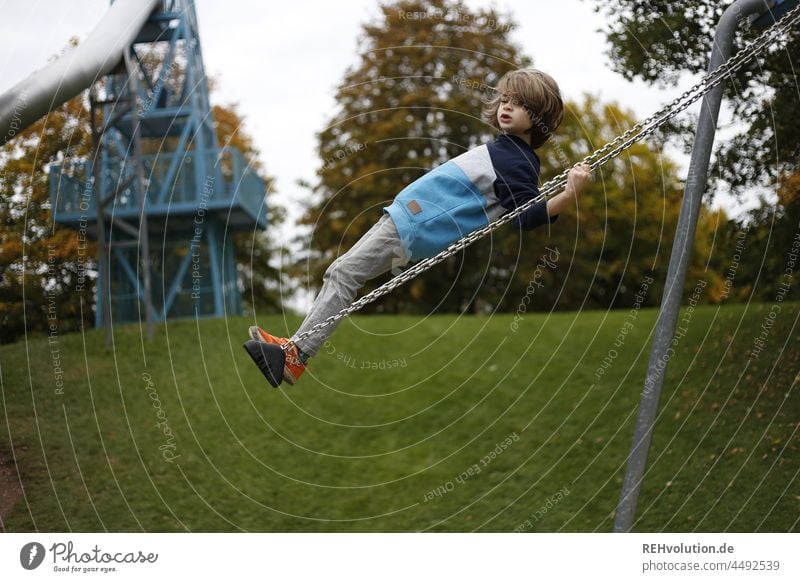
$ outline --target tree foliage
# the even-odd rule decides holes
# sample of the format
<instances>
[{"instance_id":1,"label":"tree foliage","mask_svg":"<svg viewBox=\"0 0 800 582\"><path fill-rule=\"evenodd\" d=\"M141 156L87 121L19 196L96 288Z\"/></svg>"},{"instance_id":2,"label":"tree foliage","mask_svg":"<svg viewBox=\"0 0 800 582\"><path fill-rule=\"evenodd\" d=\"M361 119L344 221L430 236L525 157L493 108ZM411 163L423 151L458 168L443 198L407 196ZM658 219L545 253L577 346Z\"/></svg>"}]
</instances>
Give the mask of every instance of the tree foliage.
<instances>
[{"instance_id":1,"label":"tree foliage","mask_svg":"<svg viewBox=\"0 0 800 582\"><path fill-rule=\"evenodd\" d=\"M761 198L760 207L720 226L719 236L715 242L710 265L717 265L730 285L737 282L723 297L735 300L775 300L778 283L783 277L787 256L797 235L800 198L797 193L800 170L800 96L796 70L791 57L800 53L800 31L796 27L786 37L740 69L725 85L725 97L732 108L736 126L743 129L716 147L716 175L730 185L732 192L740 197L758 187L765 187L778 194L774 199ZM612 66L629 80L635 77L660 85L674 82L682 72L705 73L718 20L729 4L703 0L688 2L625 0L592 0L597 10L607 16L605 29ZM735 34L734 51L763 32L742 19ZM707 193L713 197L715 188Z\"/></svg>"},{"instance_id":2,"label":"tree foliage","mask_svg":"<svg viewBox=\"0 0 800 582\"><path fill-rule=\"evenodd\" d=\"M283 296L293 293L296 283L288 276L289 270L283 258L289 255L287 249L279 243L274 234L286 219L286 210L274 201L274 180L267 175L260 160L260 154L249 134L244 127L244 119L238 112L236 105L214 105L213 110L218 143L222 146L233 146L241 151L246 161L256 173L265 180L267 193L267 231L241 232L233 234L237 270L244 286L243 299L246 306L276 313L282 310Z\"/></svg>"},{"instance_id":3,"label":"tree foliage","mask_svg":"<svg viewBox=\"0 0 800 582\"><path fill-rule=\"evenodd\" d=\"M781 177L777 192L778 201L774 207L765 203L726 225L721 233L717 255L721 256L719 270L730 283L732 301L762 301L773 303L800 299L800 287L796 283L800 265L800 173Z\"/></svg>"},{"instance_id":4,"label":"tree foliage","mask_svg":"<svg viewBox=\"0 0 800 582\"><path fill-rule=\"evenodd\" d=\"M48 331L51 324L63 332L78 329L84 324L92 325L92 284L78 285L79 278L95 268L96 245L79 239L76 231L60 226L51 219L48 164L62 161L66 157L87 157L91 147L90 128L82 97L76 97L26 129L0 150L0 295L0 342L10 342L28 332Z\"/></svg>"},{"instance_id":5,"label":"tree foliage","mask_svg":"<svg viewBox=\"0 0 800 582\"><path fill-rule=\"evenodd\" d=\"M733 111L734 119L744 127L736 136L718 147L720 176L738 193L749 187L774 183L776 176L792 174L800 170L800 104L796 74L791 57L800 53L800 31L794 29L786 40L766 49L758 59L745 64L725 86L725 96ZM706 74L715 30L720 17L729 4L706 0L677 2L665 0L592 0L596 10L606 15L604 31L608 42L611 67L628 79L639 78L647 82L664 86L674 84L682 73ZM735 36L734 52L763 31L751 26L748 20L741 20Z\"/></svg>"}]
</instances>

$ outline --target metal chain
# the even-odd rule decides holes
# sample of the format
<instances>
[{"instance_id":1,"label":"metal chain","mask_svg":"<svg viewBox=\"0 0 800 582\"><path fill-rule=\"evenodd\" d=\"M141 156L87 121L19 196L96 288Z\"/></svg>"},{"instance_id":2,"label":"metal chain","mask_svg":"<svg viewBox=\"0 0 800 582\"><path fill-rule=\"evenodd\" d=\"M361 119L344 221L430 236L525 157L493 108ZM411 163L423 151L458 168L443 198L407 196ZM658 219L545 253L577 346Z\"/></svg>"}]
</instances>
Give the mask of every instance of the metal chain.
<instances>
[{"instance_id":1,"label":"metal chain","mask_svg":"<svg viewBox=\"0 0 800 582\"><path fill-rule=\"evenodd\" d=\"M800 3L763 33L740 50L735 55L667 105L643 121L635 125L615 139L586 157L576 165L587 164L592 170L604 164L650 134L705 95L726 78L732 75L744 64L785 33L800 21ZM565 187L570 169L568 168L542 186L538 195L492 222L455 242L435 256L422 260L384 284L354 302L348 307L324 320L281 346L285 350L289 349L293 344L319 331L363 307L460 251L479 239L520 215L534 205L548 198Z\"/></svg>"}]
</instances>

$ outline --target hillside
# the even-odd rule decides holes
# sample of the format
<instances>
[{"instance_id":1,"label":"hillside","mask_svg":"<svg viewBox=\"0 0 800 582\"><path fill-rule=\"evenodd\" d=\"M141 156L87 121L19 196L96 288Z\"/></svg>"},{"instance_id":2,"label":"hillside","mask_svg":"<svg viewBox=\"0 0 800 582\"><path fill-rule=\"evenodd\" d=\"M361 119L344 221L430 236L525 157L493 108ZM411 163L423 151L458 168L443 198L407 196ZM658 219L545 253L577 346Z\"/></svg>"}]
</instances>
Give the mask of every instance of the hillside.
<instances>
[{"instance_id":1,"label":"hillside","mask_svg":"<svg viewBox=\"0 0 800 582\"><path fill-rule=\"evenodd\" d=\"M103 347L102 330L30 340L0 348L3 406L0 451L7 477L13 474L12 447L24 488L6 507L1 526L8 531L610 531L632 435L656 311L527 314L514 325L514 315L454 317L361 316L345 321L298 385L271 389L241 347L252 319L178 321L159 326L153 343L142 342L139 326L116 327L113 346ZM769 305L702 307L693 312L671 361L638 512L637 531L799 531L800 502L798 438L800 350L797 305L785 304L779 316L771 319ZM258 322L276 333L299 324L298 319Z\"/></svg>"}]
</instances>

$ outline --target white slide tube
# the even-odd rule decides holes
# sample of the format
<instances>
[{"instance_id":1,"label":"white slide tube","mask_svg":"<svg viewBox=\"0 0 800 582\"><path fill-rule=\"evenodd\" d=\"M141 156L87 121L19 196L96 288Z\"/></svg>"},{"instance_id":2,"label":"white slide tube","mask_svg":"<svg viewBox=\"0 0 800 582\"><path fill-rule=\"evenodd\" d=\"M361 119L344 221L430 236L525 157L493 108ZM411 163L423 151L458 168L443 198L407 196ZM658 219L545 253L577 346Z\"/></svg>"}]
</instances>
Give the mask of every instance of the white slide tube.
<instances>
[{"instance_id":1,"label":"white slide tube","mask_svg":"<svg viewBox=\"0 0 800 582\"><path fill-rule=\"evenodd\" d=\"M58 58L33 73L0 96L0 146L12 139L24 129L110 72L120 62L126 49L134 40L154 9L160 5L161 0L116 0L84 42L66 51Z\"/></svg>"}]
</instances>

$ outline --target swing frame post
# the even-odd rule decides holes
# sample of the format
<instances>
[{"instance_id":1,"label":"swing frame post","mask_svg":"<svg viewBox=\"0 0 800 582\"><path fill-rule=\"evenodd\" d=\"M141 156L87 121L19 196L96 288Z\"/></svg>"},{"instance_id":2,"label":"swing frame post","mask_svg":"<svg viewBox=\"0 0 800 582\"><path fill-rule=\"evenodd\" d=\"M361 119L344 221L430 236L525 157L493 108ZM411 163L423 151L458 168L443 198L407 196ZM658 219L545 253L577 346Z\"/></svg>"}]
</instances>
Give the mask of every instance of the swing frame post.
<instances>
[{"instance_id":1,"label":"swing frame post","mask_svg":"<svg viewBox=\"0 0 800 582\"><path fill-rule=\"evenodd\" d=\"M644 475L666 369L673 352L671 347L675 332L704 191L724 87L723 81L715 87L703 98L683 197L650 356L625 476L615 517L614 532L630 532L634 523L637 503ZM764 0L737 0L724 11L717 25L708 69L709 74L728 60L732 52L734 35L741 21L751 15L765 13L771 5Z\"/></svg>"}]
</instances>

